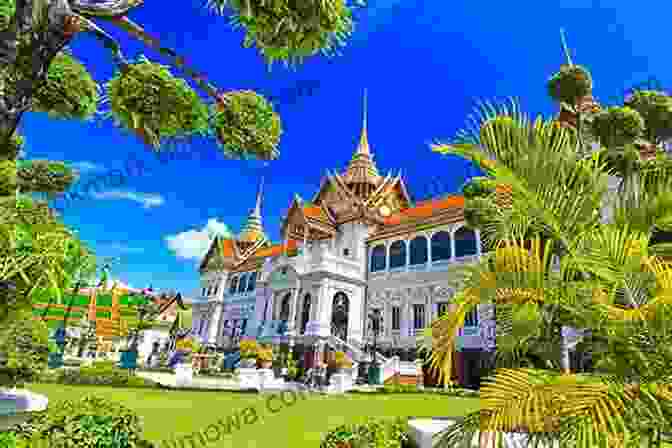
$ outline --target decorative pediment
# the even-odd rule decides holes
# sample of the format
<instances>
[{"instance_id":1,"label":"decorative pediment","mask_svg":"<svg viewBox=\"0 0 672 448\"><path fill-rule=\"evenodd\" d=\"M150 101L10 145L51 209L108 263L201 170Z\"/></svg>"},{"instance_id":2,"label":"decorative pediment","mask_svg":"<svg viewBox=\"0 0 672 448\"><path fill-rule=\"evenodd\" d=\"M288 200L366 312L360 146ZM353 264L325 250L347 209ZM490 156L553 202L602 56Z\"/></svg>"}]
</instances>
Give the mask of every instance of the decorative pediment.
<instances>
[{"instance_id":1,"label":"decorative pediment","mask_svg":"<svg viewBox=\"0 0 672 448\"><path fill-rule=\"evenodd\" d=\"M217 235L211 243L209 249L199 266L199 272L206 272L220 270L227 264L231 263L237 258L235 242L230 239L223 239Z\"/></svg>"}]
</instances>

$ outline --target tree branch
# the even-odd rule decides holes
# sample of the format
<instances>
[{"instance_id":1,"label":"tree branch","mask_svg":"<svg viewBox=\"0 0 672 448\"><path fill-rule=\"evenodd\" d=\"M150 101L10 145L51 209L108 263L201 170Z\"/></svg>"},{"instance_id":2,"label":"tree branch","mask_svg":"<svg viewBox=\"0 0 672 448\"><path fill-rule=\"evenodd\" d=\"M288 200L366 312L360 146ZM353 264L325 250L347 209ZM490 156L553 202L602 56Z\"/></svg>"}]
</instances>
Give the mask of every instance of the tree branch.
<instances>
[{"instance_id":1,"label":"tree branch","mask_svg":"<svg viewBox=\"0 0 672 448\"><path fill-rule=\"evenodd\" d=\"M144 29L125 16L105 17L105 18L131 36L143 42L145 45L171 60L174 65L193 80L201 89L217 102L220 102L220 94L217 88L207 81L207 77L203 74L191 69L184 58L180 57L175 50L162 46L160 41L146 33Z\"/></svg>"},{"instance_id":2,"label":"tree branch","mask_svg":"<svg viewBox=\"0 0 672 448\"><path fill-rule=\"evenodd\" d=\"M113 17L126 14L128 11L143 4L145 0L107 0L103 1L89 0L71 0L71 7L73 11L84 15L98 17Z\"/></svg>"},{"instance_id":3,"label":"tree branch","mask_svg":"<svg viewBox=\"0 0 672 448\"><path fill-rule=\"evenodd\" d=\"M77 14L73 14L77 21L79 19L82 32L86 32L92 34L96 39L100 40L105 47L110 50L113 59L115 63L122 71L126 71L128 68L128 63L124 56L120 46L116 40L90 20Z\"/></svg>"}]
</instances>

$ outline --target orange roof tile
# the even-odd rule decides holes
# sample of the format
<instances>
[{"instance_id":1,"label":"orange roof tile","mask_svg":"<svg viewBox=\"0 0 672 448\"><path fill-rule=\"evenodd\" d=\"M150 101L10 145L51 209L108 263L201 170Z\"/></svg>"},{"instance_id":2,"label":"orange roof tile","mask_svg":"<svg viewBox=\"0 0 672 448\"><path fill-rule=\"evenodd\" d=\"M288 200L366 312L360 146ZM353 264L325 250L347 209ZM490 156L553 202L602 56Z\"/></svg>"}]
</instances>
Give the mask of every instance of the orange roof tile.
<instances>
[{"instance_id":1,"label":"orange roof tile","mask_svg":"<svg viewBox=\"0 0 672 448\"><path fill-rule=\"evenodd\" d=\"M440 211L448 209L464 207L464 196L450 196L445 198L423 201L418 203L413 207L401 210L401 211L383 220L385 225L397 225L404 221L429 217Z\"/></svg>"},{"instance_id":2,"label":"orange roof tile","mask_svg":"<svg viewBox=\"0 0 672 448\"><path fill-rule=\"evenodd\" d=\"M303 209L305 216L323 221L329 223L331 222L329 218L322 207L314 205L306 205Z\"/></svg>"},{"instance_id":3,"label":"orange roof tile","mask_svg":"<svg viewBox=\"0 0 672 448\"><path fill-rule=\"evenodd\" d=\"M277 244L257 250L254 254L254 257L263 258L277 256L283 253L284 248L282 243ZM297 240L289 239L286 248L289 251L295 250L297 247Z\"/></svg>"},{"instance_id":4,"label":"orange roof tile","mask_svg":"<svg viewBox=\"0 0 672 448\"><path fill-rule=\"evenodd\" d=\"M225 257L234 257L235 251L234 252L233 241L230 239L221 239L220 242L221 255Z\"/></svg>"}]
</instances>

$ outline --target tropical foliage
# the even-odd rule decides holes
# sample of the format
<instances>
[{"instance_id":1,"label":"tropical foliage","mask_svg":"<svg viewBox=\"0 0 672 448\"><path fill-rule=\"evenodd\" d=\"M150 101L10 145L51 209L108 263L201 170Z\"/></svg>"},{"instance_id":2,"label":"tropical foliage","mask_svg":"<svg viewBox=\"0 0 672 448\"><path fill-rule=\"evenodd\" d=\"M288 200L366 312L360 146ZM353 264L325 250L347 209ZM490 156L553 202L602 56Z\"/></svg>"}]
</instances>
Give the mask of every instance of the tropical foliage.
<instances>
[{"instance_id":1,"label":"tropical foliage","mask_svg":"<svg viewBox=\"0 0 672 448\"><path fill-rule=\"evenodd\" d=\"M549 92L562 105L558 119L530 119L513 100L510 105L484 104L477 119L453 143L433 145L435 152L460 156L477 165L487 175L466 191L465 213L470 224L480 229L487 253L478 264L461 269L454 299L455 311L441 316L425 334L425 348L431 351L432 364L449 384L457 332L470 311L494 305L497 336L493 364L496 369L481 387L481 409L439 436L439 446L449 447L470 441L477 432L494 441L505 432L526 432L529 442L554 441L564 448L640 447L643 442L653 443L672 426L672 387L670 383L670 306L672 302L672 264L665 257L670 248L660 233L672 230L671 170L660 140L672 130L660 104L670 100L663 92L640 92L625 106L602 109L591 98L592 81L587 69L573 65L568 55L568 62L549 82ZM594 367L587 372L570 373L568 334L581 329L585 337L575 349L591 355Z\"/></svg>"}]
</instances>

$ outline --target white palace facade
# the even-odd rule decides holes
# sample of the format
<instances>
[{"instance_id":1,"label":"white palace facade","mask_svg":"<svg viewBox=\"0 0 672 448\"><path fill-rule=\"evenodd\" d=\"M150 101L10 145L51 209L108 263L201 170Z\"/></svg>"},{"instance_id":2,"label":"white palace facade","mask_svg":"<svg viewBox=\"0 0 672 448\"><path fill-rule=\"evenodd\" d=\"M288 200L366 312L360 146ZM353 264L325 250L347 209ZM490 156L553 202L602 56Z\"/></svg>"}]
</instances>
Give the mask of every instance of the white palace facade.
<instances>
[{"instance_id":1,"label":"white palace facade","mask_svg":"<svg viewBox=\"0 0 672 448\"><path fill-rule=\"evenodd\" d=\"M383 324L377 342L385 356L414 351L419 333L441 313L450 310L450 300L454 293L449 268L453 265L474 262L481 254L480 231L467 228L464 221L464 197L454 195L413 204L401 175L380 175L368 144L365 99L363 128L358 146L345 170L326 174L319 189L309 202L295 195L287 214L280 224L283 240L274 244L269 241L264 231L261 213L263 181L259 188L255 204L242 231L234 238L216 237L200 265L201 296L193 302L193 333L205 343L227 348L233 347L240 335L259 337L277 334L278 326L283 326L291 343L309 348L319 342L342 347L355 359L363 356L363 346L373 341L366 316L379 309ZM468 317L459 342L463 356L457 355L457 371L468 369L465 363L473 362L486 344L494 343L493 327L488 325L487 306Z\"/></svg>"}]
</instances>

